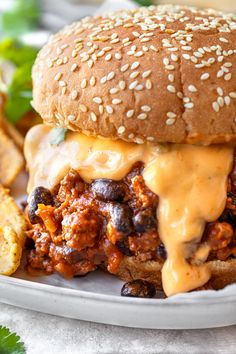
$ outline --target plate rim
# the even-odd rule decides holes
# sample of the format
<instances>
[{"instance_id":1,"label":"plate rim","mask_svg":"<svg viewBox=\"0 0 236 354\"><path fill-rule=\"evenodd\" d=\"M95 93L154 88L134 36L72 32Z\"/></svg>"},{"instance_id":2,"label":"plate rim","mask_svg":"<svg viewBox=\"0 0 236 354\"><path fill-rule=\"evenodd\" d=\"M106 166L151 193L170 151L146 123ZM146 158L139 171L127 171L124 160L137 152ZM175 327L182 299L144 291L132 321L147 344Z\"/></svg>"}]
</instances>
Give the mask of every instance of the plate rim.
<instances>
[{"instance_id":1,"label":"plate rim","mask_svg":"<svg viewBox=\"0 0 236 354\"><path fill-rule=\"evenodd\" d=\"M49 293L59 293L62 295L66 295L88 299L100 301L107 301L115 303L129 304L137 304L147 306L160 305L164 306L177 305L191 305L205 302L209 302L216 304L220 302L222 305L222 299L228 302L236 302L236 286L235 289L235 294L226 294L222 291L210 290L203 290L199 298L191 297L191 293L179 294L178 297L173 296L168 298L162 299L155 298L153 299L140 298L124 297L116 295L97 293L92 292L78 289L74 289L65 287L31 281L26 279L16 278L3 275L0 275L0 282L22 287L27 288L43 290ZM209 296L210 291L212 296ZM217 296L213 296L217 293L218 292Z\"/></svg>"}]
</instances>

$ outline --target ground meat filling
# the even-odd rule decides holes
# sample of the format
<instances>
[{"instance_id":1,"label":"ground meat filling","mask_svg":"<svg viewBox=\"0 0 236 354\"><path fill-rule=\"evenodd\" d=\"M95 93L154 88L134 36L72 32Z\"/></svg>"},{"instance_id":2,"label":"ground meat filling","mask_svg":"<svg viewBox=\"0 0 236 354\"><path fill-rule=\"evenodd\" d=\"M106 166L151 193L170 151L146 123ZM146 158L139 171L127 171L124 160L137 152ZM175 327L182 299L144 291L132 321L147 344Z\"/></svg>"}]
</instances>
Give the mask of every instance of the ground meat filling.
<instances>
[{"instance_id":1,"label":"ground meat filling","mask_svg":"<svg viewBox=\"0 0 236 354\"><path fill-rule=\"evenodd\" d=\"M84 182L76 170L71 170L56 188L51 192L42 187L38 187L34 192L28 207L28 212L32 227L28 234L28 238L34 241L28 256L28 267L30 271L35 269L49 273L58 272L66 277L81 276L93 271L99 266L114 274L118 271L120 263L124 256L134 257L140 262L151 260L166 261L166 252L158 234L158 222L156 218L156 211L158 204L158 196L151 192L145 184L142 175L143 163L136 163L130 172L122 181L115 181L107 179L98 179L89 184ZM228 180L228 188L226 208L218 220L212 223L207 224L202 241L208 243L211 251L207 260L226 260L230 257L236 257L236 155L235 153L233 169Z\"/></svg>"}]
</instances>

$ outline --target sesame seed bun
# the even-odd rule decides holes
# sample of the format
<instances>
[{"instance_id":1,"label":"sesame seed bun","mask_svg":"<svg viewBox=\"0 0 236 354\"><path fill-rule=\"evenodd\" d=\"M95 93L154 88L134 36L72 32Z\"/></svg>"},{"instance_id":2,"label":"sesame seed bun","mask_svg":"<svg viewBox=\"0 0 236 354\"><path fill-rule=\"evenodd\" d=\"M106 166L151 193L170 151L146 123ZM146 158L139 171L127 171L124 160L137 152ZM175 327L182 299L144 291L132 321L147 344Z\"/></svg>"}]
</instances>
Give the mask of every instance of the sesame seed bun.
<instances>
[{"instance_id":1,"label":"sesame seed bun","mask_svg":"<svg viewBox=\"0 0 236 354\"><path fill-rule=\"evenodd\" d=\"M105 16L86 18L79 22L66 27L52 38L40 52L33 69L33 105L47 124L60 126L92 135L115 139L119 138L138 143L150 142L199 143L222 143L236 140L236 16L217 12L212 10L197 10L193 8L167 5L119 12Z\"/></svg>"}]
</instances>

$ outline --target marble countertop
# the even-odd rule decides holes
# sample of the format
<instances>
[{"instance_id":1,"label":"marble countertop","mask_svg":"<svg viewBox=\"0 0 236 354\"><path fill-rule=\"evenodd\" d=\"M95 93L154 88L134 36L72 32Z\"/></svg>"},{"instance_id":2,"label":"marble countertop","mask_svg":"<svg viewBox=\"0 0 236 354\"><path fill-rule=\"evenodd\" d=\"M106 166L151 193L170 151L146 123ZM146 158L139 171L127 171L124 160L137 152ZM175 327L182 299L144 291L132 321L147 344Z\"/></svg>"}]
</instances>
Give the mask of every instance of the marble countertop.
<instances>
[{"instance_id":1,"label":"marble countertop","mask_svg":"<svg viewBox=\"0 0 236 354\"><path fill-rule=\"evenodd\" d=\"M160 353L171 354L219 354L232 354L236 353L236 326L215 329L193 330L150 330L136 329L112 326L62 318L58 317L21 309L0 303L0 324L9 327L12 331L16 331L21 337L25 344L27 349L27 354L117 354L156 354Z\"/></svg>"}]
</instances>

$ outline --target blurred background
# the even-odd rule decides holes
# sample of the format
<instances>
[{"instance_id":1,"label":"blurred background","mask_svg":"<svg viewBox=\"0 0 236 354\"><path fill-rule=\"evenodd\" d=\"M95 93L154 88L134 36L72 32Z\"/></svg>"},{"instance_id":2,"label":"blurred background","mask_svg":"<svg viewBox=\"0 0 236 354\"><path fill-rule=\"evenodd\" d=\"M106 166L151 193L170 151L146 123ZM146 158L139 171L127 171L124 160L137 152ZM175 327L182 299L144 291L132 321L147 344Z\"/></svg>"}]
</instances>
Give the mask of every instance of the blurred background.
<instances>
[{"instance_id":1,"label":"blurred background","mask_svg":"<svg viewBox=\"0 0 236 354\"><path fill-rule=\"evenodd\" d=\"M24 135L30 126L38 122L39 118L32 108L30 103L32 96L31 69L39 48L46 42L50 34L53 33L67 24L80 19L86 16L122 8L132 8L136 6L147 6L153 4L178 3L203 7L210 7L232 12L236 11L236 0L145 0L49 0L0 0L0 109L0 113Z\"/></svg>"}]
</instances>

